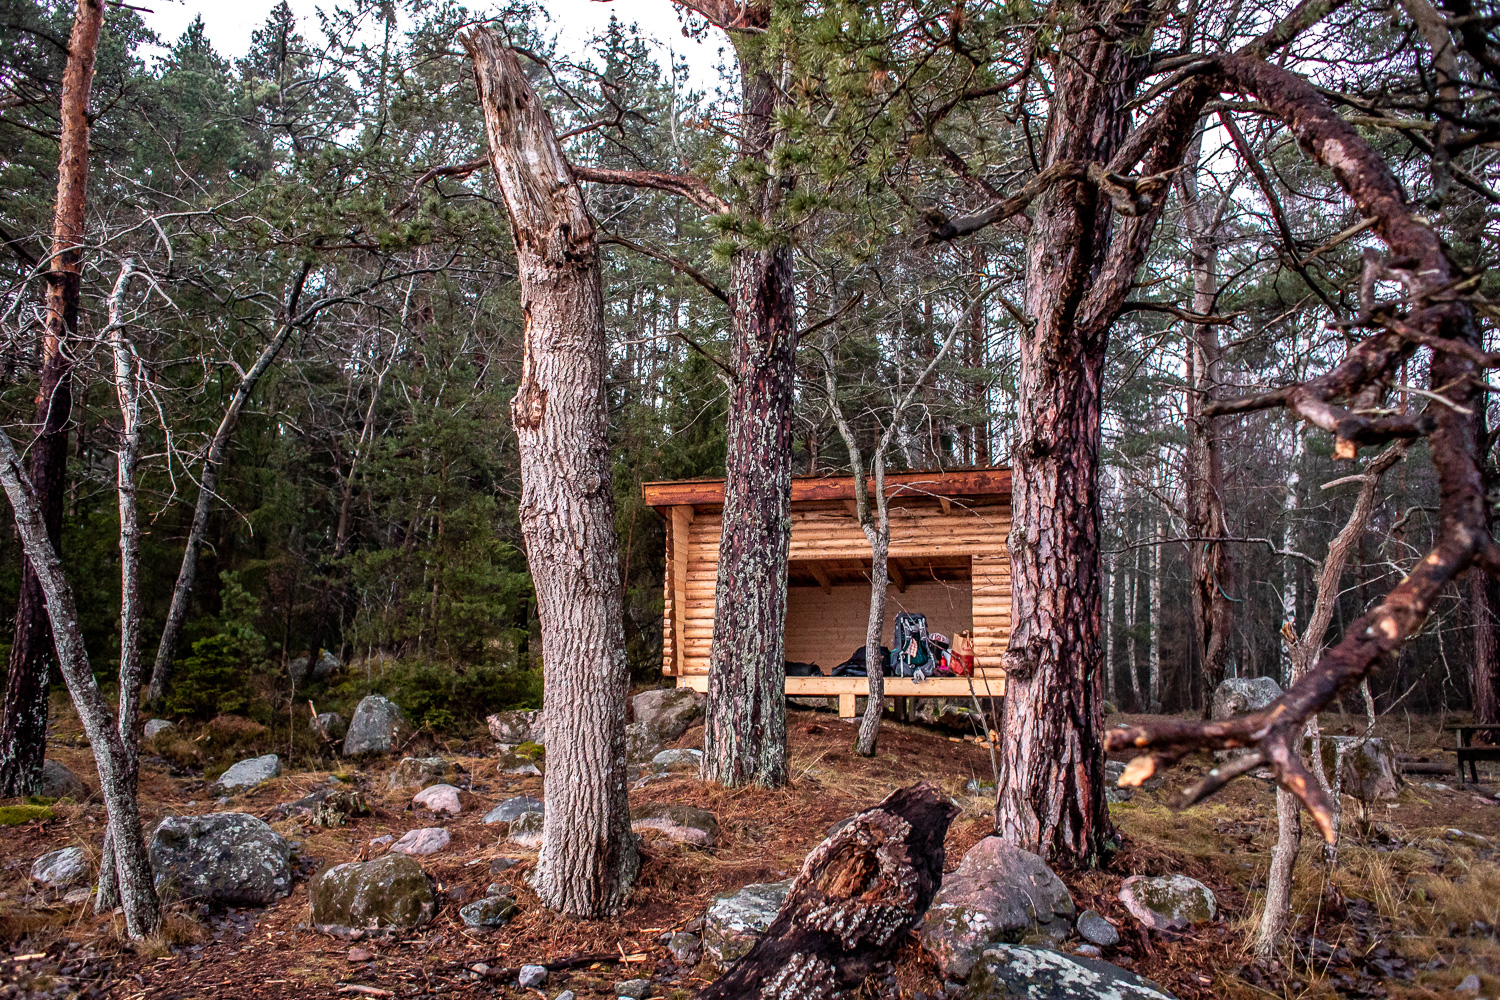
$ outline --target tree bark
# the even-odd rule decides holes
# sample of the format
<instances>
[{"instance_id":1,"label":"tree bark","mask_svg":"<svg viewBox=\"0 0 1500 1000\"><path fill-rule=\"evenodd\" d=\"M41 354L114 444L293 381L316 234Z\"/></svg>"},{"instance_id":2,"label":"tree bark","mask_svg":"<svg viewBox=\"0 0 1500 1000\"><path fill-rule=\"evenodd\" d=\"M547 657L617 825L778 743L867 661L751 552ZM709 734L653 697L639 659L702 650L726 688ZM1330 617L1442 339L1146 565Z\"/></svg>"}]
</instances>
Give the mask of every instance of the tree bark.
<instances>
[{"instance_id":1,"label":"tree bark","mask_svg":"<svg viewBox=\"0 0 1500 1000\"><path fill-rule=\"evenodd\" d=\"M944 863L944 838L957 809L939 789L924 783L897 790L874 808L864 812L810 853L775 920L751 950L715 982L697 994L696 1000L829 1000L850 995L880 962L889 959L927 910L941 882Z\"/></svg>"},{"instance_id":2,"label":"tree bark","mask_svg":"<svg viewBox=\"0 0 1500 1000\"><path fill-rule=\"evenodd\" d=\"M1213 400L1219 377L1220 351L1218 325L1207 323L1190 325L1185 408L1188 435L1184 458L1186 493L1186 535L1197 540L1192 543L1192 617L1206 691L1212 692L1225 677L1229 638L1234 629L1234 607L1228 595L1233 586L1234 568L1229 545L1219 540L1229 536L1225 513L1219 423L1202 415L1202 407ZM1202 131L1198 132L1178 181L1189 240L1194 291L1192 310L1201 316L1214 313L1219 293L1218 250L1225 204L1215 210L1204 204L1197 183L1202 141Z\"/></svg>"},{"instance_id":3,"label":"tree bark","mask_svg":"<svg viewBox=\"0 0 1500 1000\"><path fill-rule=\"evenodd\" d=\"M1282 633L1286 640L1282 643L1283 686L1292 684L1295 667L1293 659L1294 643L1296 639L1297 609L1299 586L1299 570L1291 554L1282 555L1282 577L1281 598L1283 622ZM1294 517L1299 503L1300 468L1305 448L1305 425L1297 419L1292 425L1293 445L1285 483L1285 493L1281 539L1283 553L1289 553L1296 538Z\"/></svg>"},{"instance_id":4,"label":"tree bark","mask_svg":"<svg viewBox=\"0 0 1500 1000\"><path fill-rule=\"evenodd\" d=\"M79 0L70 40L61 93L59 167L50 268L46 277L45 316L42 340L40 389L36 401L36 436L29 450L29 476L52 549L60 549L71 405L72 349L68 341L76 332L79 307L82 255L86 217L90 127L88 106L103 15L103 0ZM41 778L48 715L50 634L44 594L37 572L28 561L23 565L15 628L3 701L0 705L0 797L32 794Z\"/></svg>"},{"instance_id":5,"label":"tree bark","mask_svg":"<svg viewBox=\"0 0 1500 1000\"><path fill-rule=\"evenodd\" d=\"M1103 375L1111 321L1136 266L1123 282L1106 283L1112 238L1110 203L1089 179L1066 170L1036 198L1028 248L1023 307L1033 326L1020 334L1017 444L1013 454L1013 527L1009 542L1012 565L1013 609L1004 704L1004 764L997 796L996 830L1008 840L1047 858L1086 865L1099 861L1111 831L1103 789L1098 479ZM1131 118L1126 107L1146 68L1136 41L1148 31L1142 9L1084 1L1071 12L1082 23L1099 24L1104 30L1066 35L1056 56L1054 94L1041 150L1043 172L1074 164L1109 163L1121 146ZM1090 306L1100 296L1109 299L1107 309Z\"/></svg>"},{"instance_id":6,"label":"tree bark","mask_svg":"<svg viewBox=\"0 0 1500 1000\"><path fill-rule=\"evenodd\" d=\"M789 246L779 240L770 248L741 248L731 262L732 343L730 364L735 376L728 408L723 519L715 594L716 608L710 660L703 768L704 778L732 787L751 783L777 787L787 781L784 633L790 529L790 490L797 334L792 254ZM770 156L776 139L774 116L783 99L757 38L731 31L739 57L742 80L740 159L767 174L750 192L750 211L765 225L773 228L781 191ZM731 20L762 29L769 21L769 5L757 2L723 5L716 22L723 26Z\"/></svg>"},{"instance_id":7,"label":"tree bark","mask_svg":"<svg viewBox=\"0 0 1500 1000\"><path fill-rule=\"evenodd\" d=\"M522 473L521 523L536 592L544 652L544 696L548 721L547 802L542 848L533 883L545 906L569 914L591 918L620 912L640 867L625 792L625 724L629 676L625 657L620 570L614 514L605 383L607 367L599 254L595 228L557 140L552 121L498 32L479 26L459 36L472 58L494 171L511 217L526 325L522 375L512 406Z\"/></svg>"},{"instance_id":8,"label":"tree bark","mask_svg":"<svg viewBox=\"0 0 1500 1000\"><path fill-rule=\"evenodd\" d=\"M156 934L161 919L144 840L127 750L95 680L83 640L73 595L56 553L49 540L40 505L8 436L0 431L0 483L10 501L26 555L35 568L44 597L59 668L67 684L94 757L100 779L127 934L134 941Z\"/></svg>"},{"instance_id":9,"label":"tree bark","mask_svg":"<svg viewBox=\"0 0 1500 1000\"><path fill-rule=\"evenodd\" d=\"M117 451L117 492L120 527L121 593L119 680L117 727L122 742L124 781L132 796L136 795L138 772L138 741L136 730L140 692L140 667L139 644L141 621L139 567L140 535L137 500L136 467L139 455L142 379L140 363L124 333L124 298L134 271L134 260L124 260L109 300L105 337L111 348L114 365L114 386L122 422ZM102 852L94 912L105 914L121 904L121 889L113 835L107 827Z\"/></svg>"}]
</instances>

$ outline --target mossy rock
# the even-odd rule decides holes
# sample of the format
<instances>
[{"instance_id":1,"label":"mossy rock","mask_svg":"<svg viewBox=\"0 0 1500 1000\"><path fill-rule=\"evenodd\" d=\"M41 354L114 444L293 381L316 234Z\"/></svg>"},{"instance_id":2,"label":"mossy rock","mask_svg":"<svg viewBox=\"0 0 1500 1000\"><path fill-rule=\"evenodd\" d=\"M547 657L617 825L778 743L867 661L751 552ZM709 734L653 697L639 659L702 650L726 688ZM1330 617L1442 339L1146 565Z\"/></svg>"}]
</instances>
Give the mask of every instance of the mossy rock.
<instances>
[{"instance_id":1,"label":"mossy rock","mask_svg":"<svg viewBox=\"0 0 1500 1000\"><path fill-rule=\"evenodd\" d=\"M513 752L516 755L535 761L544 759L545 755L545 749L542 744L532 741L527 741L518 745Z\"/></svg>"},{"instance_id":2,"label":"mossy rock","mask_svg":"<svg viewBox=\"0 0 1500 1000\"><path fill-rule=\"evenodd\" d=\"M430 921L436 913L437 903L431 882L417 861L406 855L392 853L370 862L351 862L324 869L308 883L312 922L319 931L348 937L358 931L387 933L419 926Z\"/></svg>"},{"instance_id":3,"label":"mossy rock","mask_svg":"<svg viewBox=\"0 0 1500 1000\"><path fill-rule=\"evenodd\" d=\"M28 803L18 805L0 806L0 826L18 826L36 820L52 820L55 815L50 805L44 805Z\"/></svg>"}]
</instances>

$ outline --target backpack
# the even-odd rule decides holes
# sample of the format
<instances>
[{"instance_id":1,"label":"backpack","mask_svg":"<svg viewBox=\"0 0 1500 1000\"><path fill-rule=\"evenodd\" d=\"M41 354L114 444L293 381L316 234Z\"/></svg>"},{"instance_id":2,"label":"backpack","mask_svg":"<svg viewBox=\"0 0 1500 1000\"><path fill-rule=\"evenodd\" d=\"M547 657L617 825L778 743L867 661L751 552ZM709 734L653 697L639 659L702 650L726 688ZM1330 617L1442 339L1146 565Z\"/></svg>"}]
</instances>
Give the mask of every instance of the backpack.
<instances>
[{"instance_id":1,"label":"backpack","mask_svg":"<svg viewBox=\"0 0 1500 1000\"><path fill-rule=\"evenodd\" d=\"M894 676L913 677L920 680L933 671L932 651L929 645L925 615L917 613L900 613L895 616L893 641L894 659Z\"/></svg>"},{"instance_id":2,"label":"backpack","mask_svg":"<svg viewBox=\"0 0 1500 1000\"><path fill-rule=\"evenodd\" d=\"M867 676L866 657L866 649L862 644L853 653L848 660L834 668L832 675L840 677L851 676ZM885 676L890 674L890 652L886 647L880 646L880 653L882 672Z\"/></svg>"}]
</instances>

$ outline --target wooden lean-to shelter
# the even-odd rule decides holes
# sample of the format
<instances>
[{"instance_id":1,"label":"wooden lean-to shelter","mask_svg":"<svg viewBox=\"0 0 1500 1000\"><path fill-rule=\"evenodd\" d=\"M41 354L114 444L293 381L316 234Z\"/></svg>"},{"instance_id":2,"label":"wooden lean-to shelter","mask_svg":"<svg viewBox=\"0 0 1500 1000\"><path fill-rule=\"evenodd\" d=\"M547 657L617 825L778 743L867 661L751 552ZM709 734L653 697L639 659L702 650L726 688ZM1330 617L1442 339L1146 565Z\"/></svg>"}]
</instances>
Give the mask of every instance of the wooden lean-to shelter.
<instances>
[{"instance_id":1,"label":"wooden lean-to shelter","mask_svg":"<svg viewBox=\"0 0 1500 1000\"><path fill-rule=\"evenodd\" d=\"M882 643L890 646L894 616L903 610L926 614L929 630L952 636L971 629L976 650L973 681L966 677L885 678L885 693L893 697L998 697L1004 694L1003 654L1010 633L1011 583L1006 542L1011 520L1011 476L1006 468L887 473L891 533L888 563L891 581ZM827 676L864 643L869 607L870 546L854 515L854 477L794 477L791 495L791 538L785 644L786 660L817 664L825 676L787 677L787 695L838 696L841 716L853 717L856 697L867 692L868 678ZM723 479L644 483L643 496L666 520L667 542L663 628L664 672L680 685L706 692L715 612L715 588L724 496Z\"/></svg>"}]
</instances>

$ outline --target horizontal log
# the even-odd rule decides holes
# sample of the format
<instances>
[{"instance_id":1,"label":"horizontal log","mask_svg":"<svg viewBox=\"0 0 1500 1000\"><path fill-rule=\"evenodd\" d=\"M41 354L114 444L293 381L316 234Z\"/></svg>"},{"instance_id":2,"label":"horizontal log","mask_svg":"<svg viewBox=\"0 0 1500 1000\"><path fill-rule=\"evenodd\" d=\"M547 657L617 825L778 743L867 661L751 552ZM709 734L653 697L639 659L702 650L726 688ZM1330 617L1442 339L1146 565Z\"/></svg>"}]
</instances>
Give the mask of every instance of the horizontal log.
<instances>
[{"instance_id":1,"label":"horizontal log","mask_svg":"<svg viewBox=\"0 0 1500 1000\"><path fill-rule=\"evenodd\" d=\"M990 468L986 469L887 473L885 477L887 495L893 497L979 497L1008 496L1012 490L1010 469ZM696 480L642 483L642 496L652 507L667 507L681 505L701 505L722 506L724 499L724 479ZM853 476L830 476L826 477L794 477L791 486L791 503L853 499L854 495ZM873 478L868 487L873 489Z\"/></svg>"}]
</instances>

